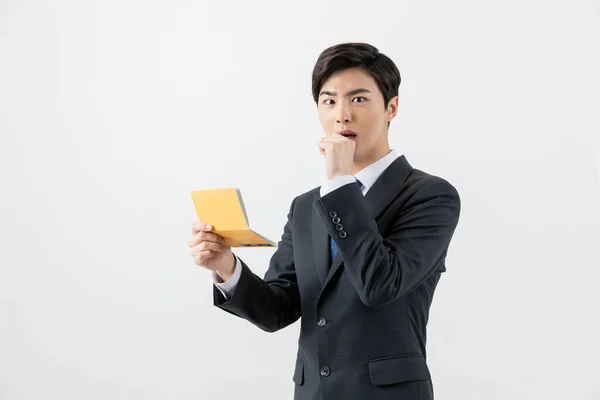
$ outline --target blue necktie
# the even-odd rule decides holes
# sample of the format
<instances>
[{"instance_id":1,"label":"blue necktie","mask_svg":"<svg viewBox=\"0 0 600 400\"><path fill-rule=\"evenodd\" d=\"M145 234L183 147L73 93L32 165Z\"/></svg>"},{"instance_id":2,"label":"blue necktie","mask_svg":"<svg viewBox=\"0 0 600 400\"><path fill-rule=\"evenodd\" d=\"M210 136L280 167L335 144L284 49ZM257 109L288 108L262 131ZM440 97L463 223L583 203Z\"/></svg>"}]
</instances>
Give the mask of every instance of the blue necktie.
<instances>
[{"instance_id":1,"label":"blue necktie","mask_svg":"<svg viewBox=\"0 0 600 400\"><path fill-rule=\"evenodd\" d=\"M330 238L331 250L331 261L333 262L337 254L337 246L333 238ZM357 183L361 189L361 191L363 186L362 184L359 180L355 178Z\"/></svg>"}]
</instances>

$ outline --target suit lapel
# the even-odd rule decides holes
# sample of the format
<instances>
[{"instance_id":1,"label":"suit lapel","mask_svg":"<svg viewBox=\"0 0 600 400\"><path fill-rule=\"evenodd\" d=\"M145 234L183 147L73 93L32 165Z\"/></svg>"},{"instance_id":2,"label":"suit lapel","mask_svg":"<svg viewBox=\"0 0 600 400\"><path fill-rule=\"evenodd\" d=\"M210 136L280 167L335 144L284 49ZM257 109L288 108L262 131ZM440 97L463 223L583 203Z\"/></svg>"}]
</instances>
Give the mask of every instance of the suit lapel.
<instances>
[{"instance_id":1,"label":"suit lapel","mask_svg":"<svg viewBox=\"0 0 600 400\"><path fill-rule=\"evenodd\" d=\"M386 169L369 190L365 196L365 200L372 216L377 220L381 214L397 195L401 190L405 181L409 175L412 168L404 156L400 156ZM324 224L314 206L313 209L312 228L315 263L319 277L324 288L338 270L342 263L342 256L339 251L330 268L329 235ZM318 201L320 197L318 193L314 195L314 201Z\"/></svg>"},{"instance_id":2,"label":"suit lapel","mask_svg":"<svg viewBox=\"0 0 600 400\"><path fill-rule=\"evenodd\" d=\"M400 156L389 166L375 182L373 186L369 190L365 196L365 198L372 216L377 219L385 209L399 193L410 173L412 168L404 156Z\"/></svg>"}]
</instances>

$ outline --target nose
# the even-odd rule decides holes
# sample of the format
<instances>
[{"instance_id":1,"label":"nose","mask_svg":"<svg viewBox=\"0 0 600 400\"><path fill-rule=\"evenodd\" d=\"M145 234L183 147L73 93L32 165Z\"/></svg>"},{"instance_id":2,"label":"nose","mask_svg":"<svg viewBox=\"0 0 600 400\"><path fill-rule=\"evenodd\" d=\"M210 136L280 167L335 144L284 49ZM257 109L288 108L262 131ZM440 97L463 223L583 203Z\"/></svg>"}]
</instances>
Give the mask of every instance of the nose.
<instances>
[{"instance_id":1,"label":"nose","mask_svg":"<svg viewBox=\"0 0 600 400\"><path fill-rule=\"evenodd\" d=\"M350 110L348 106L342 103L338 105L337 109L336 122L342 124L346 124L352 121Z\"/></svg>"}]
</instances>

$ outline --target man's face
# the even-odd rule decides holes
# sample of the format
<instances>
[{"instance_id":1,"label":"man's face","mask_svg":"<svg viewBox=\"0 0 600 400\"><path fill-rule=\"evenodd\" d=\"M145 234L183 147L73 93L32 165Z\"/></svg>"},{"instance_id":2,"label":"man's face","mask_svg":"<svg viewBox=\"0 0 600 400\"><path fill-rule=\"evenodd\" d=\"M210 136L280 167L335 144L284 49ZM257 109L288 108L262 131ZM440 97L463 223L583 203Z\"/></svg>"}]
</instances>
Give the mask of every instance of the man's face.
<instances>
[{"instance_id":1,"label":"man's face","mask_svg":"<svg viewBox=\"0 0 600 400\"><path fill-rule=\"evenodd\" d=\"M372 162L382 157L389 152L389 146L387 138L387 131L388 121L394 118L397 112L398 97L393 97L386 108L382 94L373 78L366 72L359 68L350 68L334 74L321 86L318 102L318 110L320 122L328 138L337 132L355 141L355 162Z\"/></svg>"}]
</instances>

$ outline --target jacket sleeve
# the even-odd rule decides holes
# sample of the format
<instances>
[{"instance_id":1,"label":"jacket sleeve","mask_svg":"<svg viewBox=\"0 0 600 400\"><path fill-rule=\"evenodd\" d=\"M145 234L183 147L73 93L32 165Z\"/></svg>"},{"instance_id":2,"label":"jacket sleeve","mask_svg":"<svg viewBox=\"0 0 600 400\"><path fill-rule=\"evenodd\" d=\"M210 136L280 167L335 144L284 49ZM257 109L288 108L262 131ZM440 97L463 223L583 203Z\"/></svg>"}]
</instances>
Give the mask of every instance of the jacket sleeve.
<instances>
[{"instance_id":1,"label":"jacket sleeve","mask_svg":"<svg viewBox=\"0 0 600 400\"><path fill-rule=\"evenodd\" d=\"M294 206L296 199L293 200L281 239L278 244L277 249L271 258L269 266L263 279L254 274L244 262L240 259L242 268L240 278L230 299L225 298L214 284L213 291L214 305L230 313L246 320L268 332L274 332L291 324L300 318L301 314L300 298L294 264L292 237L292 225Z\"/></svg>"},{"instance_id":2,"label":"jacket sleeve","mask_svg":"<svg viewBox=\"0 0 600 400\"><path fill-rule=\"evenodd\" d=\"M439 179L429 184L414 194L406 204L389 233L385 238L379 233L377 224L357 184L344 186L330 193L318 200L314 204L342 256L345 271L362 302L368 307L382 307L405 295L422 282L436 266L445 254L458 222L460 211L460 199L457 190L445 180ZM346 234L344 238L340 237L330 214L338 216Z\"/></svg>"}]
</instances>

